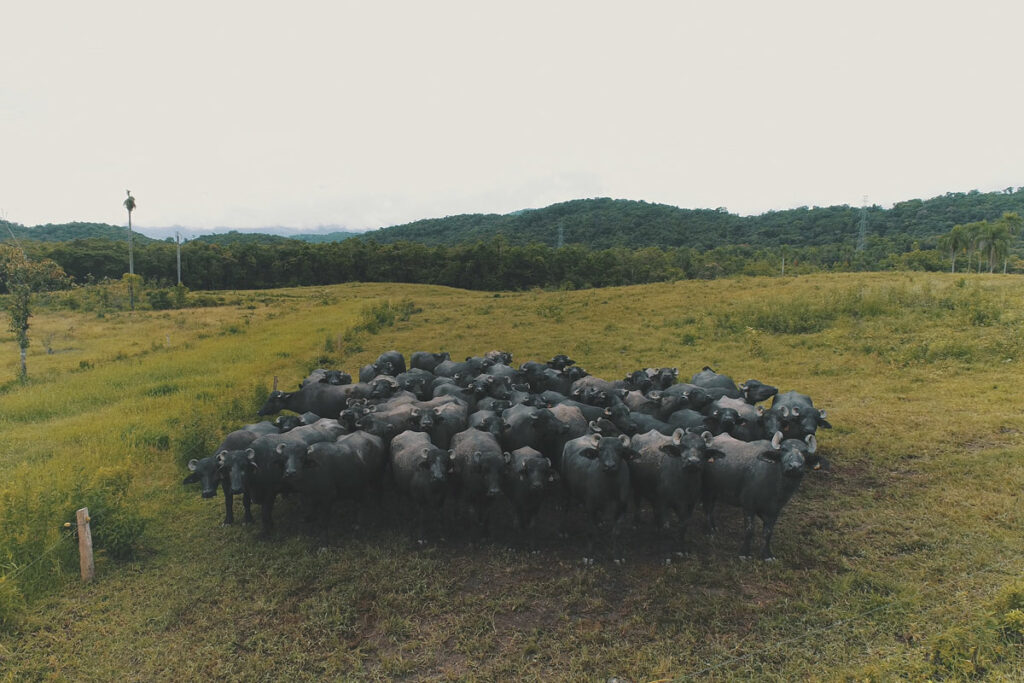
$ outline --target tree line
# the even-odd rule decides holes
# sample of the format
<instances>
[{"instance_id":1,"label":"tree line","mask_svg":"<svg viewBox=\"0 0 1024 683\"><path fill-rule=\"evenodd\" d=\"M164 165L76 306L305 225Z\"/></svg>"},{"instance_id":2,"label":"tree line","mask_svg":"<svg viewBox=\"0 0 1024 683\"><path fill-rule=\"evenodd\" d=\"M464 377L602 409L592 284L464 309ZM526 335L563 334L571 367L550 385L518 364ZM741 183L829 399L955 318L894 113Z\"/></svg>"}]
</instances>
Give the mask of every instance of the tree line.
<instances>
[{"instance_id":1,"label":"tree line","mask_svg":"<svg viewBox=\"0 0 1024 683\"><path fill-rule=\"evenodd\" d=\"M977 269L980 273L984 263L987 267L989 274L993 272L1001 261L1003 273L1007 272L1011 249L1016 243L1024 227L1024 221L1017 212L1006 212L1000 218L993 220L984 220L954 225L949 232L941 236L938 241L939 247L949 253L951 268L951 272L956 272L956 260L959 255L966 255L968 272L972 269L973 257L978 254Z\"/></svg>"},{"instance_id":2,"label":"tree line","mask_svg":"<svg viewBox=\"0 0 1024 683\"><path fill-rule=\"evenodd\" d=\"M757 247L749 245L729 245L703 251L690 247L662 247L592 249L575 243L556 248L540 244L514 245L500 235L487 240L451 246L432 246L411 242L384 244L360 240L320 244L291 240L268 245L255 242L238 242L226 245L197 240L181 245L182 282L192 290L257 289L310 285L325 285L356 281L418 283L487 290L519 290L537 287L591 288L687 279L709 279L738 275L770 275L833 271L857 271L903 269L938 271L950 269L950 254L937 238L917 241L909 236L870 237L862 251L849 242L803 247ZM128 257L126 242L98 239L24 244L31 258L52 260L78 284L122 279L127 269ZM137 243L134 252L135 272L151 286L172 286L176 281L176 244L164 242ZM1008 272L1020 272L1024 265L1018 257L1005 253ZM1002 255L1001 246L991 253Z\"/></svg>"}]
</instances>

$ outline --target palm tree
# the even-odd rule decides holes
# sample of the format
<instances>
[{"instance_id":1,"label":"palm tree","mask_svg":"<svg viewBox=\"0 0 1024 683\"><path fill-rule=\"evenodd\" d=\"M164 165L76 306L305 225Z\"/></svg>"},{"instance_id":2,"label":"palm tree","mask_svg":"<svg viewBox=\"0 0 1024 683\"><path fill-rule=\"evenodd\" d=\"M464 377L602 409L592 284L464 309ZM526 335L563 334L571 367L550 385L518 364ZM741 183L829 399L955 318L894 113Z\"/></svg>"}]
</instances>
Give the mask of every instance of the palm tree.
<instances>
[{"instance_id":1,"label":"palm tree","mask_svg":"<svg viewBox=\"0 0 1024 683\"><path fill-rule=\"evenodd\" d=\"M1024 228L1024 221L1018 213L1014 212L1004 212L998 221L1004 226L1009 236L1010 245L1014 244ZM1003 273L1006 273L1009 248L1004 256L1004 262Z\"/></svg>"},{"instance_id":2,"label":"palm tree","mask_svg":"<svg viewBox=\"0 0 1024 683\"><path fill-rule=\"evenodd\" d=\"M130 190L126 190L127 198L123 203L128 212L129 248L129 290L130 310L134 311L134 286L133 245L131 221L132 212L135 208L136 204L135 200L132 196Z\"/></svg>"},{"instance_id":3,"label":"palm tree","mask_svg":"<svg viewBox=\"0 0 1024 683\"><path fill-rule=\"evenodd\" d=\"M950 251L951 261L951 273L955 273L955 265L956 257L958 253L967 249L969 242L969 237L964 225L958 224L953 226L950 232L944 235L939 238L939 244L940 248Z\"/></svg>"},{"instance_id":4,"label":"palm tree","mask_svg":"<svg viewBox=\"0 0 1024 683\"><path fill-rule=\"evenodd\" d=\"M1010 235L1008 227L1001 221L983 221L978 237L978 247L980 252L987 252L987 257L990 275L994 271L994 267L998 257L1008 253L1010 242ZM980 270L980 253L979 255L979 272Z\"/></svg>"}]
</instances>

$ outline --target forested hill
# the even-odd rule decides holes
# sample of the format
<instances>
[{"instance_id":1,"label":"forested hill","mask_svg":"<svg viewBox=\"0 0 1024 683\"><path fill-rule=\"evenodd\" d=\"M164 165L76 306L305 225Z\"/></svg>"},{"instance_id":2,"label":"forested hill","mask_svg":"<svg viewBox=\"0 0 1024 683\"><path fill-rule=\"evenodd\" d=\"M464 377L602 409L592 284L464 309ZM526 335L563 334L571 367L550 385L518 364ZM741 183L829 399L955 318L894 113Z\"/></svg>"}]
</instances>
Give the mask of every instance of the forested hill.
<instances>
[{"instance_id":1,"label":"forested hill","mask_svg":"<svg viewBox=\"0 0 1024 683\"><path fill-rule=\"evenodd\" d=\"M862 207L841 206L800 208L746 217L728 213L725 209L684 209L672 206L631 200L601 198L575 200L509 214L466 214L420 221L371 231L355 237L345 232L289 238L265 234L231 232L200 237L196 241L222 245L254 244L279 245L297 240L319 242L359 239L385 244L410 242L433 246L448 246L487 241L500 234L508 244L581 245L591 249L659 247L687 247L702 251L729 245L745 245L758 248L783 246L806 247L856 243L861 217ZM926 200L916 199L901 202L889 209L867 207L867 232L871 237L922 240L948 233L953 225L995 219L1010 210L1024 215L1024 187L996 192L949 193ZM126 227L92 223L47 224L30 228L0 220L0 241L9 241L12 230L18 240L57 242L78 239L127 240ZM137 244L155 241L136 232Z\"/></svg>"},{"instance_id":2,"label":"forested hill","mask_svg":"<svg viewBox=\"0 0 1024 683\"><path fill-rule=\"evenodd\" d=\"M115 241L127 241L128 235L128 228L124 226L116 226L103 223L75 222L64 224L46 224L29 228L19 224L6 221L0 221L0 241L10 241L12 232L17 240L39 241L46 242L61 242L79 239L105 239ZM133 235L133 240L138 243L143 244L156 241L135 231Z\"/></svg>"},{"instance_id":3,"label":"forested hill","mask_svg":"<svg viewBox=\"0 0 1024 683\"><path fill-rule=\"evenodd\" d=\"M510 244L581 244L594 249L617 247L689 247L704 250L728 244L744 244L758 247L791 246L816 246L856 241L859 229L862 208L846 206L800 208L745 217L718 210L695 210L638 201L601 198L569 201L544 208L505 214L470 214L424 220L365 233L360 238L385 244L406 241L439 246L486 240L501 233ZM869 234L880 237L903 235L918 239L943 235L955 224L997 218L1007 211L1024 212L1024 187L997 192L950 193L927 200L916 199L902 202L889 209L873 206L867 208L867 226Z\"/></svg>"}]
</instances>

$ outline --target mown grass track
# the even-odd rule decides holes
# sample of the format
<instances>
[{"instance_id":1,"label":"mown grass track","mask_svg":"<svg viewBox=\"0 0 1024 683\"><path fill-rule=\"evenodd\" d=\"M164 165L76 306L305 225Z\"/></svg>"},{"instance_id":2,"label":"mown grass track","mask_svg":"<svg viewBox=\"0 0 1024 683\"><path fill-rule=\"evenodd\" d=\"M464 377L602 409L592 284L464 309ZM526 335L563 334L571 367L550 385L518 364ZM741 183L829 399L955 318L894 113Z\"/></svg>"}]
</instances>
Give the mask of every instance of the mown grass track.
<instances>
[{"instance_id":1,"label":"mown grass track","mask_svg":"<svg viewBox=\"0 0 1024 683\"><path fill-rule=\"evenodd\" d=\"M792 680L1024 676L1024 658L1012 614L1024 591L1024 439L1024 413L1017 389L1024 374L1024 282L1015 277L877 274L695 282L572 292L483 293L414 286L368 285L236 294L221 308L98 318L87 313L44 311L33 321L36 340L51 334L52 355L35 346L28 362L32 383L0 394L0 507L13 534L0 548L10 567L22 565L53 536L78 494L121 473L129 482L111 510L137 510L149 521L133 560L100 557L98 582L79 586L70 551L28 573L18 587L28 605L0 641L0 676L73 680L219 678L258 680L350 678L595 680L617 675L636 681L669 678ZM542 534L536 554L510 548L511 531L500 524L493 543L475 546L462 536L416 551L399 519L343 531L322 551L291 502L283 504L274 541L257 541L254 528L219 528L223 506L180 484L184 460L242 422L251 421L275 374L288 387L322 360L351 371L389 348L451 351L454 358L501 347L521 361L566 352L593 373L612 379L646 365L673 365L687 376L707 364L742 381L751 377L810 394L836 427L818 439L835 471L807 479L778 523L775 564L736 560L741 520L728 511L714 540L692 532L693 555L665 566L642 511L625 566L581 567L582 545ZM375 334L346 335L368 302L412 300L419 312ZM0 359L11 377L18 355L11 341L0 345Z\"/></svg>"}]
</instances>

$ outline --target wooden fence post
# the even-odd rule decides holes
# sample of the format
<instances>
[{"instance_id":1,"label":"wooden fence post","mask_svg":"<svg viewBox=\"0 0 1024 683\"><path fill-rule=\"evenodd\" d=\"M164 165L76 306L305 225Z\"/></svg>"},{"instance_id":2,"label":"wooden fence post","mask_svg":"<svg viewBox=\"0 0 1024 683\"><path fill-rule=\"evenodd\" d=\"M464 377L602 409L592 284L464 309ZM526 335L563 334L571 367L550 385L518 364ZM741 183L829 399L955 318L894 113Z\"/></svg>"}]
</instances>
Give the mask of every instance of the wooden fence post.
<instances>
[{"instance_id":1,"label":"wooden fence post","mask_svg":"<svg viewBox=\"0 0 1024 683\"><path fill-rule=\"evenodd\" d=\"M90 582L94 577L95 573L91 532L89 523L90 519L88 512L88 508L80 508L76 513L79 544L81 573L83 581Z\"/></svg>"}]
</instances>

